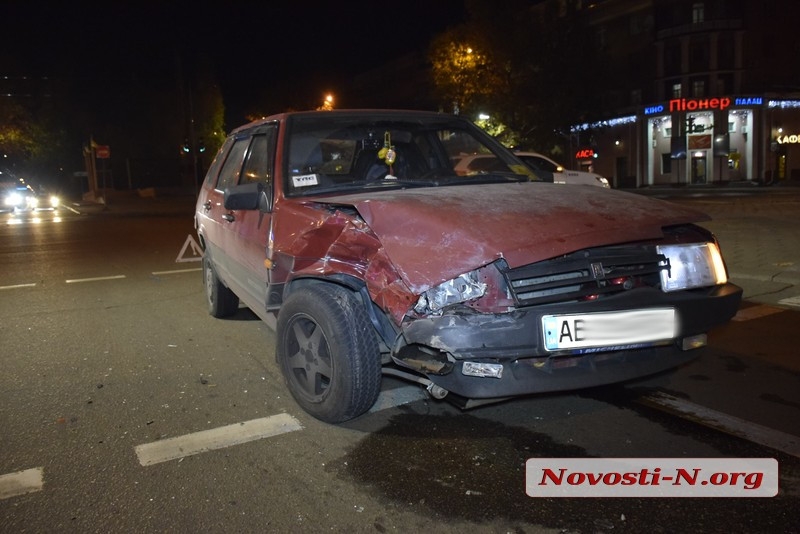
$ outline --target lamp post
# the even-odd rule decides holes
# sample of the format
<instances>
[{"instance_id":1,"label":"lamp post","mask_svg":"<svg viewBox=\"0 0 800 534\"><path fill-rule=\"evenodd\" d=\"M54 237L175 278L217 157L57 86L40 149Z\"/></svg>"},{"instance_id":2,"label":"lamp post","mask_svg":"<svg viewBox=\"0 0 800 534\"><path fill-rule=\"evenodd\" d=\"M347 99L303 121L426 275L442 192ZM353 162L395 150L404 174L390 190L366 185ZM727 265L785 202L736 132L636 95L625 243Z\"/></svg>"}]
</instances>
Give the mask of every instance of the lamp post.
<instances>
[{"instance_id":1,"label":"lamp post","mask_svg":"<svg viewBox=\"0 0 800 534\"><path fill-rule=\"evenodd\" d=\"M334 98L332 94L328 93L324 98L323 104L316 109L323 111L331 111L335 108L333 106Z\"/></svg>"}]
</instances>

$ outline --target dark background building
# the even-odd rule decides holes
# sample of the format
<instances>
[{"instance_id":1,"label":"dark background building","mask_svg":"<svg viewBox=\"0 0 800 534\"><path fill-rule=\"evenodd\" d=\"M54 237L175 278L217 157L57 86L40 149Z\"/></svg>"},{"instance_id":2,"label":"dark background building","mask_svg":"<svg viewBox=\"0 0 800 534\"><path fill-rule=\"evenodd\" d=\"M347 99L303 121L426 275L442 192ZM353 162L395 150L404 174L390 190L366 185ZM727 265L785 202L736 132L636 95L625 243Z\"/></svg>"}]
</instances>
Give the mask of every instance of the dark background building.
<instances>
[{"instance_id":1,"label":"dark background building","mask_svg":"<svg viewBox=\"0 0 800 534\"><path fill-rule=\"evenodd\" d=\"M240 34L239 25L229 23L211 38L202 28L211 23L213 10L188 9L182 4L96 11L68 3L40 14L27 4L2 5L0 12L15 23L0 54L0 124L33 140L16 153L5 150L0 167L17 171L25 160L38 160L37 176L59 182L70 177L78 189L85 188L82 153L94 142L110 147L110 158L97 167L108 187L191 186L198 180L225 132L249 119L288 109L312 109L329 93L336 95L335 107L392 107L453 110L436 95L427 48L433 37L467 20L477 27L488 27L495 44L514 44L515 75L524 73L528 57L553 68L534 80L537 94L522 90L507 97L510 113L538 102L524 126L558 133L557 147L537 139L531 148L556 155L569 168L589 168L608 177L615 188L660 185L704 185L734 182L779 183L800 179L800 45L794 26L800 18L799 0L528 0L496 6L485 0L482 19L458 0L411 3L387 22L379 17L348 18L346 26L328 24L334 5L312 9L305 4L283 4L278 13L265 4L245 3L230 13L251 20L255 6L270 20L304 20L304 46L298 46L296 26L280 24L259 35L270 40L259 49L245 52L230 45ZM537 16L506 17L495 27L487 23L501 6ZM534 35L538 31L553 45L517 45L514 34ZM550 34L531 23L543 19Z\"/></svg>"},{"instance_id":2,"label":"dark background building","mask_svg":"<svg viewBox=\"0 0 800 534\"><path fill-rule=\"evenodd\" d=\"M574 165L588 167L612 179L613 186L700 185L738 181L773 183L800 178L800 76L795 25L800 15L800 2L793 0L650 0L608 0L582 3L582 22L594 35L609 76L597 81L603 104L594 122L575 127Z\"/></svg>"},{"instance_id":3,"label":"dark background building","mask_svg":"<svg viewBox=\"0 0 800 534\"><path fill-rule=\"evenodd\" d=\"M800 3L795 0L601 0L579 2L577 22L592 32L606 76L596 81L602 104L591 121L573 128L571 149L574 167L590 167L611 179L613 186L698 185L735 182L771 183L800 178L800 69L797 61L800 48L795 26L800 18ZM552 2L563 4L564 0L546 0Z\"/></svg>"}]
</instances>

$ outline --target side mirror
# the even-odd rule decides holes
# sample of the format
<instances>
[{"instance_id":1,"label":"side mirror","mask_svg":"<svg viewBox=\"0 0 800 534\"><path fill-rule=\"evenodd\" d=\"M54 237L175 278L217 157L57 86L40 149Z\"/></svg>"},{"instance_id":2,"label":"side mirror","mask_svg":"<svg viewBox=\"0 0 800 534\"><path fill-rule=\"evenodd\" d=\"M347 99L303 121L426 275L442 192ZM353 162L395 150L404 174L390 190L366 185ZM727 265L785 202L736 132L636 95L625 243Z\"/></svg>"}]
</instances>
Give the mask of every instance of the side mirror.
<instances>
[{"instance_id":1,"label":"side mirror","mask_svg":"<svg viewBox=\"0 0 800 534\"><path fill-rule=\"evenodd\" d=\"M263 212L269 212L271 202L268 185L262 182L253 182L230 187L224 189L224 207L229 210L253 210L257 209Z\"/></svg>"}]
</instances>

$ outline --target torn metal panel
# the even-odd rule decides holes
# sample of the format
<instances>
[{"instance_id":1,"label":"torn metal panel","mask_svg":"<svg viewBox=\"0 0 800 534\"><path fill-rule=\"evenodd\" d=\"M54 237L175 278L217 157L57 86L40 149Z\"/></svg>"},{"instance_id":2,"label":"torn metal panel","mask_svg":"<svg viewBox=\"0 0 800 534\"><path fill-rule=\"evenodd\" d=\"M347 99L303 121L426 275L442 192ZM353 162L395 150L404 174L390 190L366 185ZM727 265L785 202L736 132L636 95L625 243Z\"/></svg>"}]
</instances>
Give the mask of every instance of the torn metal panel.
<instances>
[{"instance_id":1,"label":"torn metal panel","mask_svg":"<svg viewBox=\"0 0 800 534\"><path fill-rule=\"evenodd\" d=\"M281 214L275 221L291 221L292 225L275 223L274 252L295 259L290 273L284 275L289 279L306 275L321 276L340 274L350 275L365 281L371 297L377 305L391 315L398 325L416 298L406 285L377 237L355 211L348 212L322 204L308 203L285 203L281 209L290 209L296 211L291 215Z\"/></svg>"}]
</instances>

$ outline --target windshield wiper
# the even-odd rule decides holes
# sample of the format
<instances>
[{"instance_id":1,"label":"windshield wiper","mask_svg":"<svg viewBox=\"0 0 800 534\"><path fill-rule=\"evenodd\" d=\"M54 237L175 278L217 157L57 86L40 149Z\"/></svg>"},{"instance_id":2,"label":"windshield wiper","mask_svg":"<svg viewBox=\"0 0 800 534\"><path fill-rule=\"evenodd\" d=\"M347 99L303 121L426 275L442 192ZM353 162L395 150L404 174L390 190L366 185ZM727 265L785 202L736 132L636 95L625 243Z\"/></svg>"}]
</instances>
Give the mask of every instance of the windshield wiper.
<instances>
[{"instance_id":1,"label":"windshield wiper","mask_svg":"<svg viewBox=\"0 0 800 534\"><path fill-rule=\"evenodd\" d=\"M495 171L488 173L481 173L457 177L453 181L448 181L448 185L455 185L461 183L467 183L471 184L480 183L513 183L530 181L528 177L524 175L508 172Z\"/></svg>"},{"instance_id":2,"label":"windshield wiper","mask_svg":"<svg viewBox=\"0 0 800 534\"><path fill-rule=\"evenodd\" d=\"M390 178L385 178L368 182L365 185L366 188L377 187L396 186L405 187L434 187L442 184L441 182L433 180L413 180Z\"/></svg>"}]
</instances>

